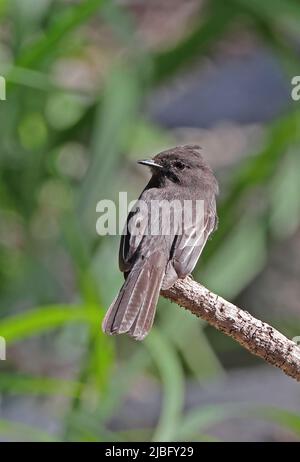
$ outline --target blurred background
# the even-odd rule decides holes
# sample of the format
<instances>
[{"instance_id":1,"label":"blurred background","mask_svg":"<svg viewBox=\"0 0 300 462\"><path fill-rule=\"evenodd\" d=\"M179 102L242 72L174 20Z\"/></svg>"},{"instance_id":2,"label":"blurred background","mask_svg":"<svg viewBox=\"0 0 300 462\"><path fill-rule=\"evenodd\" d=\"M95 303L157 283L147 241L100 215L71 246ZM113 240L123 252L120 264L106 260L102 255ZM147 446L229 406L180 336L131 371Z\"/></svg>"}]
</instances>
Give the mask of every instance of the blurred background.
<instances>
[{"instance_id":1,"label":"blurred background","mask_svg":"<svg viewBox=\"0 0 300 462\"><path fill-rule=\"evenodd\" d=\"M119 191L128 191L130 200L137 197L149 175L136 161L178 144L200 144L220 183L218 206L220 223L193 275L195 279L277 328L290 338L300 335L300 157L300 103L291 99L291 77L300 74L300 6L298 0L118 0L0 0L0 74L6 78L6 101L0 101L0 333L7 341L6 361L0 361L0 441L300 441L300 392L297 382L253 356L229 338L172 303L161 298L153 331L142 344L125 337L113 338L102 335L100 321L122 282L117 263L119 237L96 235L96 203L103 198L117 200Z\"/></svg>"}]
</instances>

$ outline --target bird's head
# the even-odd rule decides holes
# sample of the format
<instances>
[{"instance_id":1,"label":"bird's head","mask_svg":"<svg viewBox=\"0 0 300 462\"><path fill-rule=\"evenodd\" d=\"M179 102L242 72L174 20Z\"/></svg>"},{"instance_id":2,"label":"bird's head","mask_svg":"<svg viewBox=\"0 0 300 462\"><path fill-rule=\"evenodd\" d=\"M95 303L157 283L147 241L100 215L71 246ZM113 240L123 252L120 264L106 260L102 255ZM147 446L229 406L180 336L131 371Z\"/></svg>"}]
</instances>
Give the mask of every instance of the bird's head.
<instances>
[{"instance_id":1,"label":"bird's head","mask_svg":"<svg viewBox=\"0 0 300 462\"><path fill-rule=\"evenodd\" d=\"M215 184L216 192L217 194L217 183L211 169L198 150L202 149L196 145L186 145L173 148L159 153L153 159L137 161L139 163L150 167L152 175L152 177L161 178L179 185L188 187L190 185L196 184L202 181L209 181L213 184Z\"/></svg>"}]
</instances>

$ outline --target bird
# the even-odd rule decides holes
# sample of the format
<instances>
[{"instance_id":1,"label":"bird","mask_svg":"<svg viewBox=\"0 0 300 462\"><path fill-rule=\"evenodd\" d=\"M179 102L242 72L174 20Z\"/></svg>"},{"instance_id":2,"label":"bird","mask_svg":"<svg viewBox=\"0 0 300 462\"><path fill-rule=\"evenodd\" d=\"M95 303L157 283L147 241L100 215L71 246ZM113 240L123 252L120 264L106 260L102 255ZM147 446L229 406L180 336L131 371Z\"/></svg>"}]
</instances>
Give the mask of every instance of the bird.
<instances>
[{"instance_id":1,"label":"bird","mask_svg":"<svg viewBox=\"0 0 300 462\"><path fill-rule=\"evenodd\" d=\"M168 149L157 154L151 159L141 160L137 163L150 167L151 177L141 194L136 204L129 213L120 242L119 253L119 267L124 276L125 280L119 292L106 313L102 325L103 332L110 335L127 334L136 340L143 340L150 331L153 324L160 291L168 289L179 279L183 279L192 272L210 235L216 230L218 223L216 204L216 197L219 191L218 182L211 168L204 158L198 145L184 145ZM196 214L194 206L189 220L182 214L176 214L174 210L184 203L195 205L197 201L203 205L201 218ZM169 229L162 221L169 213ZM176 203L172 213L167 206ZM160 211L160 203L164 203L166 208ZM153 223L157 229L153 233Z\"/></svg>"}]
</instances>

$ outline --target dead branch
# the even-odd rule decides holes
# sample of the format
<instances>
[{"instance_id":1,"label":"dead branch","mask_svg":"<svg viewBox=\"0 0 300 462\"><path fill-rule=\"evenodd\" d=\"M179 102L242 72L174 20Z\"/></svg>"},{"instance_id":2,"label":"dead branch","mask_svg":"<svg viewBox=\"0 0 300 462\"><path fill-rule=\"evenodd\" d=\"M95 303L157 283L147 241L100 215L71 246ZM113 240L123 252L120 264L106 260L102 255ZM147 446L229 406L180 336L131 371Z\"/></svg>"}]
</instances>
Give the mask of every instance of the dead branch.
<instances>
[{"instance_id":1,"label":"dead branch","mask_svg":"<svg viewBox=\"0 0 300 462\"><path fill-rule=\"evenodd\" d=\"M267 362L279 368L286 374L300 382L300 347L271 326L264 322L253 317L252 315L213 293L189 277L187 277L183 280L178 280L170 289L162 291L162 295L172 301L190 311L198 317L205 320L219 330L230 336L252 353L262 358Z\"/></svg>"}]
</instances>

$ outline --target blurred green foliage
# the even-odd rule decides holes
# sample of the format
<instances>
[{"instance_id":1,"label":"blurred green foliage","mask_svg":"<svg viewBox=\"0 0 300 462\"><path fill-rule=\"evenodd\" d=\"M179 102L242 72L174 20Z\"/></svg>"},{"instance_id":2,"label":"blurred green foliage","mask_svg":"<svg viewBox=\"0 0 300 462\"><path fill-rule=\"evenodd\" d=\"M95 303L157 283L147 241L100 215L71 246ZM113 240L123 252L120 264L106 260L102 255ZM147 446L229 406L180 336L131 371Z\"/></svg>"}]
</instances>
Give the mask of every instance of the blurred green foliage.
<instances>
[{"instance_id":1,"label":"blurred green foliage","mask_svg":"<svg viewBox=\"0 0 300 462\"><path fill-rule=\"evenodd\" d=\"M0 0L0 15L4 32L0 45L0 73L7 79L7 101L0 104L0 201L0 275L1 309L0 333L11 346L34 336L44 336L51 331L53 342L60 341L69 353L81 339L75 364L81 364L73 380L23 373L1 363L0 390L3 394L63 395L69 404L54 440L114 441L151 439L156 441L209 440L209 426L236 412L236 406L215 405L194 410L187 414L183 411L186 377L195 377L200 383L221 377L226 373L215 350L207 339L205 324L162 299L155 328L144 344L133 345L126 339L115 340L104 336L99 327L104 312L120 285L121 276L116 274L117 239L110 237L100 237L95 234L96 202L102 198L117 198L117 192L127 186L126 169L138 155L146 155L176 142L171 134L149 121L142 111L143 105L155 86L208 55L237 20L242 25L251 25L262 42L274 49L287 73L299 65L299 58L287 44L288 32L299 26L300 7L297 1L210 0L189 31L170 49L150 51L140 45L130 13L115 2L107 0L88 0L71 3L55 0ZM292 104L290 110L268 127L265 144L261 151L248 156L232 173L219 205L220 227L208 245L196 275L212 289L227 297L234 298L263 268L274 240L288 238L300 224L299 175L300 113ZM124 51L115 57L93 91L65 88L55 77L55 66L64 59L85 59L86 42L82 31L93 22L107 28ZM161 414L155 428L135 429L113 432L108 424L135 381L144 376L152 377L162 388ZM3 437L39 441L52 440L52 436L26 425L1 419L0 433ZM299 434L299 416L280 410L273 410L262 414ZM263 196L263 207L247 210L248 198L258 192ZM230 343L232 350L240 347Z\"/></svg>"}]
</instances>

